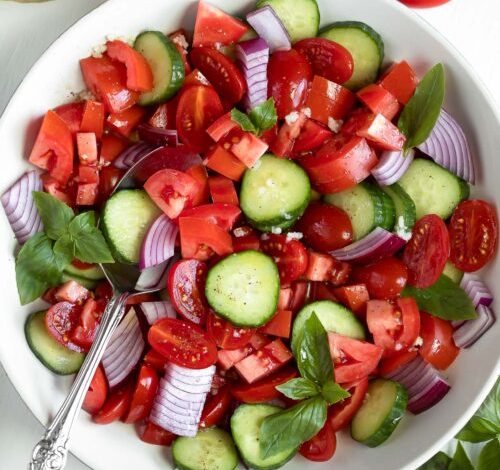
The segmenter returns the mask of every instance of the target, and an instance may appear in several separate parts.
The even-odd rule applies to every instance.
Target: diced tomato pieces
[[[99,175],[99,185],[98,189],[99,193],[99,202],[105,202],[109,197],[124,174],[124,171],[113,167],[108,166],[101,169]]]
[[[271,151],[277,156],[283,158],[290,156],[294,147],[296,139],[299,137],[304,126],[308,119],[307,115],[303,112],[294,111],[294,117],[289,117],[281,127],[278,132],[277,138],[272,143],[270,147]]]
[[[287,310],[292,300],[293,296],[293,292],[291,287],[281,287],[279,296],[278,301],[278,310]]]
[[[99,184],[97,183],[89,183],[87,184],[79,184],[77,189],[76,200],[76,205],[83,206],[90,206],[95,204],[97,200]]]
[[[176,435],[168,431],[167,431],[148,420],[140,429],[139,432],[139,436],[141,440],[145,442],[153,445],[166,446],[170,446],[177,437]]]
[[[384,88],[397,98],[397,100],[403,105],[407,104],[407,103],[413,95],[418,84],[418,78],[410,65],[406,61],[402,61],[391,66],[387,72],[382,77],[379,83]]]
[[[226,150],[222,146],[218,145],[207,155],[206,166],[212,170],[234,181],[239,181],[243,175],[246,169],[246,166],[230,152]]]
[[[82,405],[82,409],[91,414],[96,414],[102,407],[105,403],[108,391],[108,386],[106,377],[101,365],[96,370]]]
[[[310,461],[317,462],[325,462],[330,460],[335,454],[337,442],[335,434],[328,419],[321,430],[312,438],[301,445],[299,449],[299,453]]]
[[[288,309],[295,313],[303,307],[306,302],[308,294],[310,283],[302,281],[297,281],[292,284],[292,291],[293,295]]]
[[[245,347],[251,340],[256,330],[249,328],[239,328],[233,325],[229,322],[211,312],[208,314],[207,327],[207,331],[214,341],[216,342],[217,346],[225,350],[237,350]]]
[[[270,146],[274,141],[277,137],[278,131],[278,126],[276,123],[273,127],[263,132],[260,137],[262,141],[266,143]]]
[[[222,350],[218,351],[218,363],[220,367],[224,370],[228,370],[236,364],[253,353],[259,350],[267,344],[269,343],[269,340],[263,335],[257,332],[251,337],[249,344],[242,348],[235,350]]]
[[[305,124],[299,136],[295,141],[293,148],[294,153],[308,152],[317,148],[321,145],[325,143],[328,139],[332,137],[332,132],[322,125],[312,119],[308,119]]]
[[[55,298],[59,301],[66,301],[74,304],[81,303],[88,297],[89,293],[88,289],[87,289],[75,281],[71,280],[65,283],[59,288],[55,294]]]
[[[308,281],[328,281],[338,285],[344,284],[347,280],[351,271],[350,266],[346,263],[340,262],[329,255],[315,252],[310,252],[308,266],[304,276]]]
[[[87,100],[83,108],[83,113],[81,121],[80,130],[82,132],[93,132],[96,136],[97,139],[101,139],[103,134],[105,113],[103,104],[99,102],[92,100]]]
[[[240,127],[236,122],[232,120],[230,111],[219,118],[207,128],[207,132],[210,137],[217,143],[231,131]]]
[[[113,162],[129,145],[128,141],[121,137],[119,137],[113,134],[105,134],[102,138],[100,153],[100,164],[106,166]]]
[[[79,321],[79,322],[71,333],[71,341],[87,351],[89,350],[92,345],[98,325],[99,325],[102,314],[104,312],[105,306],[101,302],[97,302],[92,298],[88,298],[83,306]]]
[[[63,191],[59,182],[47,173],[41,175],[42,183],[43,181],[44,190],[51,195],[61,201],[71,206],[73,204],[73,200],[67,191]]]
[[[421,326],[420,335],[423,341],[422,347],[418,350],[423,359],[438,369],[443,370],[447,369],[454,361],[461,350],[455,345],[453,337],[453,328],[450,322],[423,312],[421,314]]]
[[[391,121],[400,111],[401,107],[396,97],[380,85],[375,84],[371,84],[360,90],[357,93],[358,98],[375,114],[381,114]]]
[[[78,173],[78,181],[81,183],[99,183],[99,172],[97,168],[92,166],[80,165]]]
[[[361,316],[364,316],[366,309],[366,305],[369,299],[369,294],[365,284],[356,284],[354,285],[347,286],[336,288],[334,291],[335,296],[337,297],[340,302],[355,313]]]
[[[167,102],[159,105],[148,121],[150,125],[157,128],[168,129],[176,129],[176,114],[178,101],[177,97],[175,97]]]
[[[229,387],[225,386],[220,389],[216,394],[208,399],[204,406],[199,425],[200,428],[208,428],[217,425],[222,421],[229,409],[232,402],[232,396]]]
[[[184,81],[184,87],[201,85],[202,86],[206,86],[211,87],[211,85],[207,78],[197,69],[195,69],[188,75],[187,75]]]
[[[186,32],[182,29],[180,29],[168,35],[170,39],[171,39],[182,58],[184,66],[185,76],[189,75],[191,72],[191,66],[188,59],[188,51],[189,45],[186,38],[187,37]],[[183,83],[186,84],[186,82]]]
[[[245,235],[239,236],[233,236],[233,252],[237,253],[242,251],[253,250],[257,251],[260,250],[260,238],[254,233],[250,233]]]
[[[231,230],[237,219],[241,216],[241,211],[237,205],[215,203],[213,204],[208,204],[187,209],[182,212],[180,216],[181,218],[185,217],[198,218],[217,225],[224,230]]]
[[[223,176],[212,176],[208,178],[208,182],[210,193],[213,203],[219,203],[232,204],[238,206],[239,204],[238,193],[237,195],[236,189],[232,180]]]
[[[82,117],[83,113],[83,103],[79,102],[75,102],[61,105],[53,109],[53,110],[66,124],[71,133],[75,134],[81,130]]]
[[[84,133],[80,132],[76,134],[76,140],[77,144],[78,154],[81,164],[86,165],[94,165],[97,161],[97,144],[96,137],[94,133]]]
[[[107,120],[107,124],[114,130],[123,136],[128,137],[134,129],[142,120],[146,112],[145,108],[140,106],[133,106],[125,110],[115,113],[109,113]]]
[[[351,396],[348,398],[334,405],[329,409],[328,418],[334,432],[336,432],[348,426],[357,411],[363,403],[369,384],[368,380],[366,377],[351,383],[345,384],[343,388],[350,392]]]
[[[85,83],[91,92],[99,98],[110,112],[119,112],[129,108],[137,102],[139,96],[138,92],[129,90],[126,85],[127,73],[125,66],[118,62],[112,62],[106,54],[99,58],[89,57],[80,60],[80,65]]]
[[[251,133],[244,131],[238,126],[229,132],[227,136],[222,138],[219,143],[224,149],[230,152],[235,156],[248,168],[252,168],[259,159],[264,155],[268,148],[268,145]]]
[[[203,164],[199,163],[192,166],[186,170],[186,174],[190,175],[192,177],[198,182],[199,188],[198,192],[193,201],[193,206],[197,206],[203,204],[209,203],[209,193],[208,176],[206,168]]]
[[[292,318],[293,313],[289,310],[278,310],[273,318],[264,326],[261,329],[262,333],[270,335],[288,339],[290,337]]]

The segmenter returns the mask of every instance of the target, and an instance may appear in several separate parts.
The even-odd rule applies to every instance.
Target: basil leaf
[[[16,259],[16,279],[19,296],[22,306],[35,300],[43,294],[48,288],[59,284],[61,280],[61,271],[53,251],[52,242],[44,232],[40,232],[31,237],[23,246],[19,252]]]
[[[268,99],[268,100],[261,104],[253,108],[249,113],[249,117],[251,121],[257,130],[257,134],[259,135],[263,132],[273,127],[277,122],[277,114],[273,97]]]
[[[239,124],[242,130],[257,133],[258,131],[251,119],[244,113],[235,108],[231,109],[231,120]]]
[[[74,242],[69,234],[65,234],[57,240],[54,244],[53,249],[56,260],[60,270],[62,271],[72,262],[75,257],[75,251]]]
[[[479,456],[477,470],[492,470],[496,468],[498,469],[500,464],[500,438],[496,437],[484,446]]]
[[[448,455],[443,452],[439,452],[435,455],[423,465],[416,470],[447,470],[452,459]]]
[[[261,458],[269,458],[287,449],[292,449],[297,448],[304,442],[310,439],[318,433],[324,425],[327,417],[327,403],[320,397],[314,397],[300,403],[291,408],[287,409],[265,418],[260,429],[260,448]]]
[[[422,289],[407,285],[402,293],[402,297],[413,297],[416,301],[420,309],[425,311],[430,314],[446,320],[464,320],[476,318],[476,312],[471,300],[462,288],[445,275],[441,275],[437,282],[430,287]]]
[[[448,470],[475,470],[472,464],[461,443],[458,441],[456,450],[453,458],[449,465]]]
[[[409,149],[417,146],[425,142],[431,133],[439,117],[444,100],[445,88],[445,79],[444,66],[440,63],[429,70],[417,87],[415,93],[404,108],[398,122],[398,126],[402,133],[406,136],[405,149]]]
[[[297,378],[289,381],[283,384],[276,386],[276,389],[282,393],[289,398],[296,400],[300,400],[308,398],[315,396],[319,394],[319,390],[316,384],[308,379],[304,378]]]
[[[329,404],[333,404],[343,400],[350,397],[351,395],[349,392],[342,388],[339,384],[335,383],[333,379],[325,383],[322,388],[321,393],[324,398]]]
[[[67,232],[68,225],[74,216],[73,210],[66,204],[47,193],[38,191],[33,191],[32,195],[43,223],[45,232],[50,239],[55,240]]]
[[[294,353],[301,376],[310,380],[321,386],[329,381],[333,379],[333,365],[330,353],[329,345],[326,331],[314,311],[306,321],[302,333],[296,347]]]

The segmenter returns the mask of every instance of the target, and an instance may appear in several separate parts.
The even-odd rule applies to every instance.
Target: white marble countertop
[[[16,3],[4,0],[0,0],[0,113],[2,112],[10,97],[32,64],[51,43],[61,33],[82,16],[103,2],[103,0],[54,0],[50,2],[36,4]],[[500,2],[496,0],[453,0],[448,4],[439,8],[417,11],[454,44],[474,67],[491,91],[500,107],[500,42],[498,38],[498,20],[500,16]],[[7,470],[25,469],[33,446],[42,434],[43,428],[21,400],[0,366],[0,467]],[[90,470],[86,466],[70,455],[67,470]]]

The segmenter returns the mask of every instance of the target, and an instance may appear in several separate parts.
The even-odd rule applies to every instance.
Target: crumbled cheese
[[[91,52],[91,56],[95,58],[101,58],[104,53],[106,52],[107,48],[106,44],[100,44],[92,47]]]
[[[291,125],[296,122],[299,118],[299,113],[296,111],[291,111],[285,118],[285,120],[288,125]]]
[[[79,101],[92,100],[96,100],[95,96],[91,91],[87,90],[82,90],[81,92],[75,93],[71,92],[71,96],[72,96],[74,100]]]
[[[184,49],[188,49],[189,45],[184,35],[182,34],[178,34],[180,35],[176,35],[172,38],[172,42],[173,42],[178,45]]]
[[[399,216],[396,223],[395,228],[395,232],[398,236],[406,241],[410,240],[412,236],[412,232],[408,228],[405,223],[404,217],[403,216]]]
[[[281,234],[282,232],[282,231],[281,227],[272,227],[271,230],[272,233],[275,234]]]
[[[420,336],[418,337],[417,338],[413,344],[414,347],[421,347],[423,344],[423,338]]]
[[[312,114],[311,109],[308,107],[304,108],[303,107],[302,111],[305,116],[309,118],[311,118]]]
[[[340,130],[344,122],[344,121],[340,119],[339,120],[332,118],[334,117],[329,117],[328,120],[328,126],[331,131],[335,133],[338,133]]]
[[[287,241],[294,240],[299,240],[303,238],[303,233],[299,232],[288,232],[286,237]]]
[[[111,34],[113,35],[107,35],[106,37],[106,41],[112,41],[116,40],[124,42],[132,46],[134,42],[134,38],[121,35],[115,35]]]
[[[237,238],[245,236],[247,232],[245,228],[241,227],[238,227],[233,230],[233,235]]]

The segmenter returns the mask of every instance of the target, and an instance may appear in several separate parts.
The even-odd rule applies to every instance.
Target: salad
[[[192,40],[186,32],[143,31],[134,39],[110,38],[79,61],[87,96],[47,111],[28,160],[38,169],[26,172],[0,198],[20,247],[16,259],[16,280],[22,305],[43,298],[48,307],[27,317],[25,328],[27,343],[39,361],[55,374],[74,374],[79,370],[113,290],[99,264],[123,263],[141,270],[135,290],[151,292],[132,297],[95,375],[83,406],[97,425],[118,421],[134,424],[142,442],[171,447],[176,468],[194,470],[233,470],[241,459],[249,468],[276,469],[299,453],[311,461],[329,461],[336,451],[336,433],[348,429],[353,439],[372,448],[397,437],[396,429],[406,413],[423,413],[444,398],[451,386],[443,375],[463,350],[473,345],[494,323],[491,292],[476,273],[494,257],[498,230],[495,209],[486,201],[470,198],[470,186],[475,183],[474,160],[461,125],[444,109],[445,67],[437,63],[420,79],[406,60],[385,67],[383,35],[357,20],[333,23],[319,31],[320,13],[315,0],[260,0],[242,21],[200,0]],[[135,187],[116,187],[126,171],[134,166]]]

